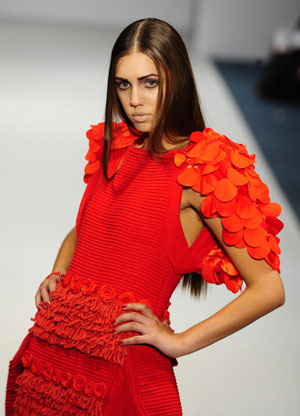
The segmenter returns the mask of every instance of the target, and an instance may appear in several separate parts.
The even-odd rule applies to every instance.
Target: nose
[[[142,99],[141,94],[139,90],[138,86],[132,86],[131,91],[130,101],[130,105],[133,107],[138,107],[136,106],[142,105]]]

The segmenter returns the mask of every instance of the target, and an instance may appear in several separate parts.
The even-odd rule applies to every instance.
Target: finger
[[[43,301],[46,302],[50,303],[50,298],[48,290],[48,284],[47,286],[43,284],[43,285],[40,286],[40,290],[41,296]]]
[[[116,328],[114,334],[119,334],[117,333],[128,331],[132,331],[136,332],[145,333],[145,326],[139,323],[135,322],[129,322],[131,323],[124,324]]]
[[[50,295],[50,299],[52,302],[52,293],[55,289],[57,284],[57,279],[53,279],[55,278],[51,279],[48,286]]]
[[[116,325],[122,322],[129,321],[135,321],[141,323],[145,325],[147,322],[149,318],[135,312],[131,312],[123,314],[122,314],[118,316],[113,324],[114,325]]]
[[[147,335],[138,335],[140,336],[129,337],[131,338],[126,338],[120,341],[121,344],[124,345],[141,344],[147,344],[151,345],[151,344]]]
[[[131,309],[136,310],[142,312],[143,315],[148,317],[151,318],[156,317],[156,316],[151,309],[147,305],[140,303],[128,303],[126,307],[123,307],[124,310],[129,310]]]
[[[39,304],[41,301],[40,289],[36,292],[35,299],[35,303],[37,308],[40,309],[42,308],[40,307]]]

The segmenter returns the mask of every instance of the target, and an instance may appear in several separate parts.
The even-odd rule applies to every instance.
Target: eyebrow
[[[139,82],[141,80],[143,80],[149,77],[154,76],[158,77],[158,74],[151,73],[151,74],[146,75],[138,78]],[[119,77],[115,77],[115,80],[119,79],[123,81],[129,81],[125,78]]]

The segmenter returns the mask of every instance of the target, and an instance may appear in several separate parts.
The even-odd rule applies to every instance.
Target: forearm
[[[77,242],[77,239],[76,228],[74,227],[65,238],[60,248],[53,267],[52,272],[58,272],[65,273],[69,268],[73,257]]]
[[[186,355],[206,347],[232,334],[280,306],[284,303],[284,299],[281,294],[282,292],[281,281],[278,281],[278,284],[274,284],[271,288],[264,285],[256,285],[247,287],[242,294],[213,315],[188,329],[182,333],[183,339],[182,347],[183,351],[182,355]]]

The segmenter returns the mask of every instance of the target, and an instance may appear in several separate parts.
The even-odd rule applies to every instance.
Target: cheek
[[[147,99],[149,103],[150,105],[151,103],[151,106],[155,107],[158,99],[158,89],[155,88],[155,89],[149,91],[147,95]]]

